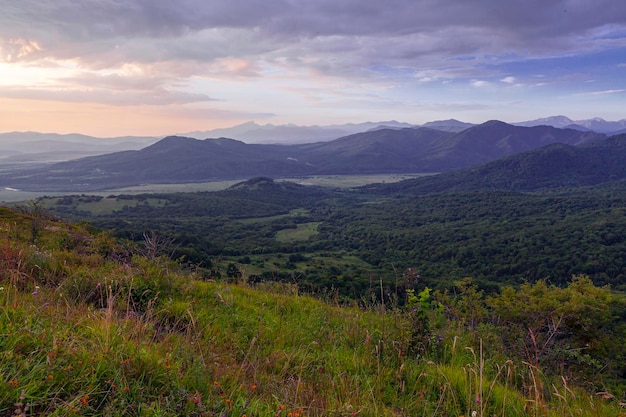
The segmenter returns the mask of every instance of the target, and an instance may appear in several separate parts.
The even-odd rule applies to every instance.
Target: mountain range
[[[368,122],[364,123],[323,126],[274,125],[272,124],[260,125],[254,122],[249,122],[228,128],[181,133],[177,135],[200,139],[222,137],[236,138],[247,143],[280,143],[284,144],[307,143],[333,140],[340,137],[362,132],[384,128],[391,128],[395,129],[424,127],[451,132],[458,132],[477,125],[452,119],[433,121],[418,125],[394,121]],[[511,124],[516,126],[529,127],[544,125],[560,128],[570,128],[583,131],[594,131],[598,133],[611,134],[626,133],[626,119],[615,121],[607,121],[598,117],[589,119],[573,120],[565,116],[559,115]]]
[[[222,128],[204,131],[198,131],[176,134],[180,136],[189,137],[199,139],[224,137],[235,138],[250,144],[296,144],[329,141],[352,134],[384,128],[400,129],[415,126],[410,124],[391,120],[393,121],[369,122],[350,124],[319,126],[300,126],[292,124],[280,125],[267,124],[262,126],[254,122],[248,122],[228,128]]]
[[[626,118],[618,121],[607,121],[598,117],[590,119],[578,120],[573,120],[565,116],[554,116],[546,118],[542,118],[530,121],[515,123],[513,124],[520,126],[529,127],[541,125],[547,125],[559,128],[571,128],[586,131],[594,131],[600,133],[615,135],[617,134],[626,133]]]
[[[52,163],[90,156],[110,153],[127,150],[138,150],[158,141],[164,137],[132,136],[102,138],[78,134],[65,134],[30,132],[9,132],[0,134],[0,168]],[[301,144],[332,141],[338,138],[364,132],[375,130],[425,127],[442,131],[457,133],[477,125],[452,119],[427,122],[421,125],[414,125],[393,120],[387,121],[343,124],[323,126],[274,125],[270,124],[260,125],[254,122],[249,122],[227,128],[182,133],[175,135],[200,139],[225,137],[240,140],[249,144]],[[609,134],[626,133],[626,119],[618,121],[606,121],[600,118],[581,120],[573,120],[562,115],[511,124],[519,126],[528,127],[543,125]]]
[[[139,150],[131,150],[61,162],[44,167],[3,174],[0,178],[0,186],[32,191],[87,191],[117,188],[147,183],[178,183],[250,178],[255,176],[284,177],[331,174],[434,173],[447,172],[471,167],[552,144],[580,146],[606,139],[606,134],[572,129],[560,129],[544,125],[529,127],[516,126],[497,121],[490,121],[458,132],[438,130],[427,127],[405,128],[381,128],[346,136],[332,141],[293,145],[247,144],[241,141],[225,138],[200,140],[188,137],[170,136]],[[448,127],[456,122],[446,121]]]
[[[130,136],[107,138],[99,138],[78,134],[65,134],[30,132],[9,132],[0,134],[0,166],[14,166],[51,163],[89,156],[110,153],[125,150],[138,150],[161,139],[156,137],[146,137]]]

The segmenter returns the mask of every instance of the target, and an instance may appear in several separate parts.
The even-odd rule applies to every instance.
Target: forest
[[[626,217],[626,182],[609,185],[533,192],[481,191],[422,194],[408,192],[394,185],[388,187],[343,189],[306,186],[258,178],[219,192],[125,195],[102,197],[84,195],[44,198],[35,203],[62,218],[88,222],[121,238],[142,243],[148,234],[159,243],[155,249],[198,269],[208,278],[238,276],[253,281],[279,281],[299,284],[301,290],[311,293],[333,291],[348,299],[367,298],[379,281],[394,289],[412,288],[415,275],[419,277],[417,289],[425,287],[444,290],[460,279],[471,277],[480,288],[488,293],[495,292],[504,284],[516,285],[543,280],[556,285],[567,284],[573,275],[587,275],[595,285],[610,285],[617,290],[625,289]]]

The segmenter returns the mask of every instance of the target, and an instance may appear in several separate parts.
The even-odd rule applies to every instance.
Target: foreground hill
[[[203,282],[196,274],[163,257],[151,257],[149,251],[115,242],[107,233],[91,234],[80,227],[51,220],[35,205],[25,214],[0,209],[1,266],[0,273],[0,349],[0,415],[95,416],[129,415],[146,416],[340,416],[479,415],[552,416],[575,415],[614,417],[621,415],[624,333],[619,331],[626,308],[622,298],[580,276],[562,289],[542,283],[503,289],[502,294],[486,298],[467,280],[458,284],[458,296],[432,293],[428,288],[413,288],[399,304],[389,297],[359,307],[325,303],[301,294],[291,285],[250,287],[243,280]]]
[[[59,163],[40,169],[0,176],[0,186],[37,191],[81,191],[116,188],[147,183],[178,183],[250,178],[257,176],[281,177],[328,174],[350,174],[443,172],[463,168],[552,143],[575,145],[603,138],[600,134],[542,126],[526,128],[493,121],[457,133],[441,131],[427,128],[383,129],[347,136],[334,141],[302,145],[252,145],[226,138],[201,140],[181,137],[168,137],[155,144],[138,151],[127,151]]]

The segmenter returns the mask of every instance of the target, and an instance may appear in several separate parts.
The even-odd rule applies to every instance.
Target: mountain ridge
[[[370,186],[383,192],[437,193],[455,191],[495,190],[525,192],[551,189],[592,186],[626,180],[626,134],[609,137],[605,139],[584,143],[577,146],[559,143],[550,144],[540,148],[515,154],[472,167],[435,176],[404,181],[398,184],[375,185]]]
[[[82,191],[117,188],[148,183],[177,183],[240,179],[262,176],[271,177],[284,177],[308,175],[350,174],[423,173],[447,172],[483,163],[518,152],[523,152],[555,142],[576,145],[604,138],[601,134],[542,126],[525,128],[498,121],[490,121],[457,133],[425,128],[382,129],[354,134],[331,141],[299,145],[247,144],[239,140],[224,138],[199,140],[187,137],[171,136],[140,150],[132,150],[62,162],[43,168],[0,176],[0,186],[36,191]]]

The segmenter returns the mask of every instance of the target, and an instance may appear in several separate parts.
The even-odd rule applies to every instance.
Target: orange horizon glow
[[[232,120],[214,119],[187,114],[178,106],[165,107],[147,106],[120,106],[92,103],[76,103],[0,98],[0,133],[17,131],[22,132],[32,131],[63,134],[77,133],[97,137],[146,136],[165,136],[170,134],[209,130],[219,128],[228,127],[247,120]]]

